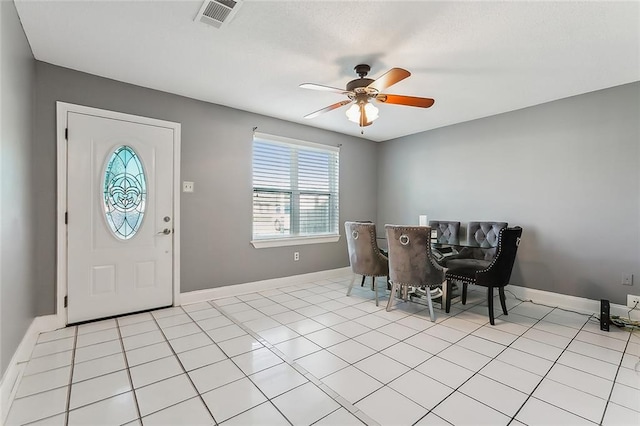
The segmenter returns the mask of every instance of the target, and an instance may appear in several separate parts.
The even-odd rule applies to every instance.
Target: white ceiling
[[[313,1],[275,1],[245,0],[232,22],[220,30],[194,21],[202,1],[100,1],[14,0],[35,57],[41,61],[129,83],[360,137],[359,126],[347,120],[344,107],[307,121],[302,116],[344,99],[342,95],[301,89],[297,85],[308,82],[342,88],[356,76],[352,68],[361,62],[372,65],[370,77],[376,78],[394,66],[408,69],[413,75],[388,89],[386,93],[435,98],[436,104],[428,109],[378,104],[381,117],[363,131],[366,139],[381,141],[640,80],[640,2],[589,1],[585,2],[539,2]]]

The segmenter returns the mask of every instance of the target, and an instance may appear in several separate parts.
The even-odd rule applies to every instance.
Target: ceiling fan
[[[381,93],[385,89],[410,76],[410,72],[401,68],[393,68],[376,80],[366,77],[370,70],[370,66],[366,64],[359,64],[354,68],[356,73],[360,77],[347,83],[345,90],[328,86],[309,83],[300,84],[301,88],[345,94],[350,99],[341,101],[309,114],[303,117],[309,119],[314,118],[322,114],[349,104],[353,104],[346,112],[348,119],[356,123],[361,127],[369,126],[378,116],[378,109],[370,102],[373,98],[378,102],[390,104],[394,104],[425,108],[431,107],[434,103],[434,99]]]

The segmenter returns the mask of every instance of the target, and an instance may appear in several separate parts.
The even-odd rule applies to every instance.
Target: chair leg
[[[365,282],[366,277],[364,274],[362,277],[361,287],[363,287]]]
[[[386,309],[386,311],[390,311],[391,308],[393,304],[398,286],[396,283],[392,283],[391,293],[390,294]]]
[[[354,274],[353,278],[348,288],[346,296],[350,296],[351,292],[357,276],[358,275]],[[364,280],[364,275],[363,278]]]
[[[388,274],[386,278],[387,290],[391,291],[389,290],[391,290],[391,286],[390,277]]]
[[[504,289],[504,287],[499,287],[499,295],[502,308],[503,312],[504,315],[508,315],[507,307],[506,306],[506,299]]]
[[[488,287],[487,290],[488,306],[490,323],[491,325],[495,325],[494,315],[493,306],[493,287]]]
[[[468,285],[465,281],[462,286],[461,303],[464,305],[466,305],[467,295],[467,289]]]
[[[372,282],[373,290],[375,294],[375,300],[376,306],[379,306],[379,299],[377,283],[375,275],[373,278],[372,276]]]
[[[445,312],[448,313],[450,312],[451,302],[452,284],[451,280],[446,280],[446,291],[443,295],[443,297],[447,297],[445,299]]]
[[[426,288],[427,301],[430,315],[430,318],[431,322],[435,322],[435,316],[433,308],[432,300],[431,295],[430,288],[428,285]]]

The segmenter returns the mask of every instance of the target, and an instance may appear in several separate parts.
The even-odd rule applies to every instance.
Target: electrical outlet
[[[627,307],[632,308],[637,307],[639,310],[640,308],[640,296],[631,295],[627,295]]]
[[[630,286],[633,285],[633,274],[625,273],[624,274],[623,272],[621,281],[622,285],[626,285]]]
[[[299,252],[294,252],[294,261],[299,261],[300,257],[300,256]]]
[[[184,181],[183,182],[183,192],[190,192],[190,193],[194,192],[194,182]]]

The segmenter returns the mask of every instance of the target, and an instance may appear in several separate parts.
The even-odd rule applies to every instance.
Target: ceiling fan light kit
[[[434,104],[434,100],[430,98],[424,98],[399,95],[384,94],[379,92],[410,76],[410,72],[401,68],[393,68],[376,80],[366,77],[370,70],[370,66],[366,64],[359,64],[354,69],[359,77],[347,83],[346,90],[310,83],[300,84],[301,88],[337,93],[347,95],[349,100],[342,101],[306,115],[307,119],[314,118],[326,112],[351,104],[350,108],[346,112],[348,119],[353,122],[358,123],[360,127],[371,125],[374,120],[378,118],[378,109],[370,102],[374,99],[378,102],[416,107],[427,108]]]

